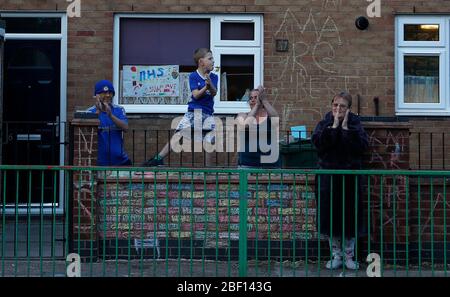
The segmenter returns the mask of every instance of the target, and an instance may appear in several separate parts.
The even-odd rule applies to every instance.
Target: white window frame
[[[398,70],[399,74],[398,81],[398,89],[397,89],[400,98],[404,98],[404,56],[435,56],[439,57],[439,95],[440,103],[405,103],[403,100],[398,103],[399,108],[413,110],[432,109],[444,111],[446,107],[445,90],[447,89],[445,80],[446,74],[445,49],[431,49],[428,48],[424,49],[399,49],[399,57]]]
[[[449,59],[450,39],[448,35],[450,20],[450,16],[418,16],[406,15],[404,16],[397,16],[395,22],[396,27],[395,42],[396,47],[395,54],[395,75],[396,79],[395,108],[396,115],[423,116],[446,116],[450,115],[450,89],[448,85],[448,81],[450,77],[449,68]],[[404,57],[407,56],[439,56],[439,103],[404,103]],[[439,41],[404,41],[404,24],[439,24]]]
[[[262,84],[263,74],[263,20],[262,15],[256,14],[233,14],[227,15],[213,14],[209,15],[201,14],[143,14],[119,13],[114,15],[113,61],[113,83],[116,90],[119,90],[119,77],[120,25],[121,18],[162,18],[197,19],[201,18],[210,20],[210,48],[215,59],[215,67],[220,61],[220,57],[219,53],[234,54],[253,54],[255,57],[255,68],[254,87]],[[254,35],[254,40],[220,40],[221,22],[253,22],[255,30]],[[121,104],[127,113],[185,113],[187,110],[187,105],[157,105],[151,104],[145,105],[125,104]],[[242,102],[220,101],[220,88],[214,99],[215,103],[214,109],[216,114],[234,114],[250,111],[248,103]],[[219,76],[218,86],[220,87],[220,69],[216,68],[213,72]],[[120,97],[115,95],[114,102],[118,103]]]
[[[213,19],[213,23],[212,25],[215,30],[217,30],[218,34],[212,34],[213,43],[216,47],[229,46],[236,46],[241,47],[245,46],[254,47],[260,47],[262,38],[261,33],[261,26],[262,18],[260,17],[240,15],[239,16],[231,15],[227,15],[225,16],[215,16]],[[221,23],[254,23],[254,40],[221,40]]]
[[[221,55],[253,55],[254,59],[254,79],[256,86],[262,81],[261,72],[262,59],[260,50],[257,48],[241,48],[237,51],[236,48],[226,47],[216,47],[213,52],[213,54],[216,66],[221,67]],[[231,113],[246,112],[250,111],[249,107],[247,102],[237,101],[221,101],[217,98],[215,98],[215,114],[219,110],[223,113]],[[218,71],[218,85],[219,87],[218,94],[220,93],[221,79],[220,71]]]
[[[421,16],[417,17],[413,17],[407,16],[409,17],[400,17],[398,20],[398,26],[397,24],[398,32],[398,37],[399,35],[398,44],[400,46],[409,46],[422,47],[420,46],[429,47],[444,46],[446,38],[446,29],[445,22],[443,18],[435,17],[425,17]],[[404,41],[404,26],[409,24],[415,24],[426,25],[435,24],[439,25],[439,41]]]
[[[61,18],[61,33],[8,33],[8,29],[6,27],[5,41],[10,40],[61,40],[60,47],[60,122],[67,123],[67,38],[68,34],[67,19],[67,14],[59,12],[52,13],[34,12],[26,13],[4,12],[0,11],[2,18],[15,18],[24,17],[34,18],[36,17]],[[53,203],[44,204],[42,212],[47,215],[54,214],[64,214],[65,205],[64,204],[64,196],[65,178],[64,171],[59,171],[59,192],[58,207],[52,209]],[[65,129],[60,129],[60,134],[59,136],[60,144],[59,164],[63,167],[65,159],[65,149],[64,145],[65,141]],[[41,213],[41,210],[33,207],[28,210],[27,207],[18,207],[18,214],[27,214],[29,210],[31,214],[36,214]],[[5,214],[11,214],[15,213],[15,209],[5,209]]]

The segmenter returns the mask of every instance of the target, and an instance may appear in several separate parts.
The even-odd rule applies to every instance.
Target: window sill
[[[151,114],[155,113],[156,114],[183,114],[187,112],[187,105],[149,105],[145,106],[139,105],[132,105],[120,104],[124,108],[127,114],[132,114],[137,113],[141,114],[146,113]],[[214,114],[236,114],[244,112],[249,112],[250,110],[247,104],[243,104],[228,106],[225,104],[217,104],[214,108],[215,111]]]
[[[400,110],[402,111],[397,110],[395,114],[398,116],[450,116],[450,110],[429,110],[423,109],[421,110]]]

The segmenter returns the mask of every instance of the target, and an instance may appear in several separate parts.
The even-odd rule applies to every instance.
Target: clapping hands
[[[205,83],[207,87],[207,89],[210,89],[211,87],[211,80],[209,74],[210,73],[206,74]]]
[[[350,109],[347,109],[345,113],[344,120],[343,118],[342,125],[342,129],[347,130],[348,130],[348,118],[350,111]],[[336,128],[338,127],[340,123],[339,118],[339,113],[337,112],[335,113],[334,114],[334,120],[332,128]]]
[[[108,103],[103,102],[102,98],[98,95],[95,96],[96,101],[95,105],[97,110],[97,114],[100,114],[100,112],[106,112],[109,116],[111,113],[111,108]]]

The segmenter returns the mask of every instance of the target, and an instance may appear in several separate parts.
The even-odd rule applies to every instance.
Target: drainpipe
[[[374,97],[373,102],[374,100],[375,110],[375,116],[379,116],[379,99],[378,97]]]

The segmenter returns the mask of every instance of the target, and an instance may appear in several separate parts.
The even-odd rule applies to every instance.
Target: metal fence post
[[[240,195],[239,210],[239,277],[243,277],[247,276],[247,223],[247,213],[248,203],[247,199],[248,179],[247,170],[242,170],[239,174],[239,191]]]

